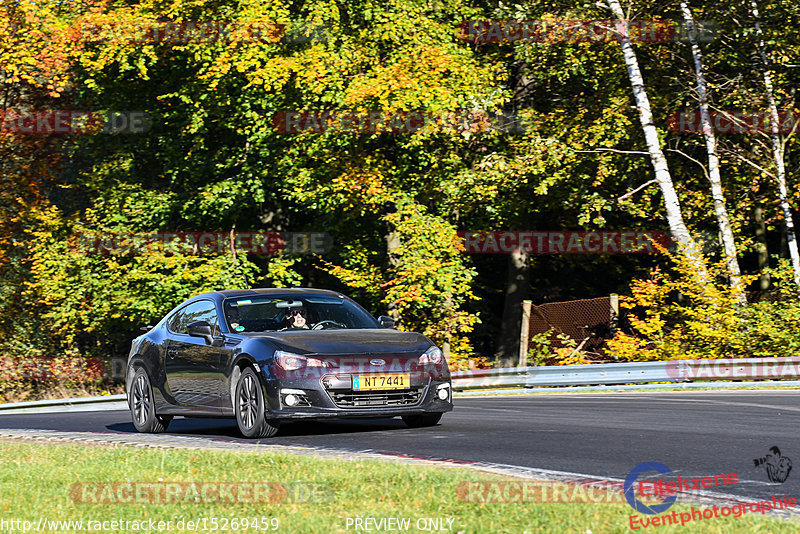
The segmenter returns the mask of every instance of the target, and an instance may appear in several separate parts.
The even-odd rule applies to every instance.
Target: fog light
[[[447,400],[449,396],[449,388],[445,387],[438,389],[438,398],[441,400]]]
[[[310,406],[306,391],[299,389],[281,389],[280,394],[283,406],[288,407]]]

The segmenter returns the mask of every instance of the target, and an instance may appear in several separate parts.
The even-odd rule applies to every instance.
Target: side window
[[[167,325],[169,330],[174,333],[178,333],[183,314],[186,308],[182,308],[182,309],[176,312],[173,316],[168,319]]]
[[[201,300],[185,307],[178,311],[169,321],[169,329],[173,332],[181,334],[186,334],[188,324],[197,321],[206,321],[212,326],[212,333],[214,336],[218,335],[220,330],[218,325],[216,308],[213,302],[205,300]]]

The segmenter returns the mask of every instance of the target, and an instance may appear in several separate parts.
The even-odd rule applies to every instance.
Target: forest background
[[[446,348],[452,368],[516,363],[522,300],[543,303],[621,293],[631,326],[608,342],[606,354],[617,361],[795,355],[800,344],[800,264],[792,220],[798,213],[797,88],[800,84],[800,4],[789,2],[637,3],[556,1],[524,5],[454,0],[205,1],[3,0],[0,12],[0,96],[4,112],[0,140],[0,389],[7,398],[23,398],[44,383],[90,383],[102,379],[102,363],[127,354],[131,339],[185,298],[204,291],[224,288],[310,286],[341,290],[378,315],[391,310],[401,329],[421,331]],[[74,247],[74,238],[155,232],[307,232],[328,234],[332,246],[322,254],[181,253],[161,246],[131,253],[90,254]],[[457,231],[644,231],[669,233],[675,245],[653,254],[466,254]],[[366,131],[337,127],[283,133],[277,119],[287,112],[379,113],[386,117],[420,113],[439,121],[427,128]],[[58,133],[20,128],[24,114],[58,110],[147,114],[142,131]],[[760,128],[722,133],[713,118],[738,113],[762,118]],[[675,30],[649,40],[618,21],[650,21]],[[613,37],[593,40],[572,32],[576,21],[593,21]],[[223,37],[197,33],[194,21],[245,30]],[[675,116],[693,112],[701,121],[693,133],[675,129]],[[537,36],[523,39],[510,21],[536,21]],[[172,22],[181,29],[171,38],[153,38],[152,30]]]

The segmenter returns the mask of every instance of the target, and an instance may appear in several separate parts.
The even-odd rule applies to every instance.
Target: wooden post
[[[522,309],[523,309],[520,334],[519,356],[518,367],[527,367],[527,357],[529,342],[530,321],[532,301],[528,300],[524,300],[522,303]]]

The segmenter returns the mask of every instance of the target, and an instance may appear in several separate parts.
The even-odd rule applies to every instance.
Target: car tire
[[[402,419],[406,425],[412,428],[417,428],[433,426],[439,422],[443,414],[444,413],[428,413],[424,414],[404,415],[403,414]]]
[[[257,375],[253,368],[247,367],[243,371],[236,386],[234,401],[234,407],[238,426],[242,435],[247,438],[264,438],[273,436],[278,432],[279,422],[268,420],[265,414],[265,402],[263,392]]]
[[[169,424],[172,418],[171,416],[160,416],[155,413],[155,408],[153,392],[149,377],[144,368],[136,368],[131,384],[129,394],[129,405],[133,424],[137,431],[141,433],[160,433],[165,431]]]

